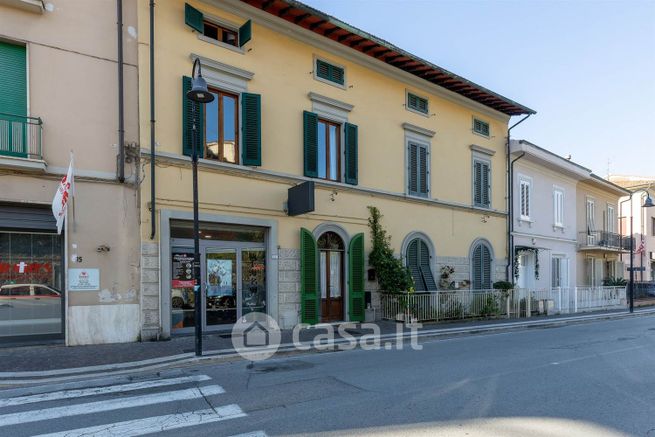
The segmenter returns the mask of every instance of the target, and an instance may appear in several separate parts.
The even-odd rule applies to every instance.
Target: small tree
[[[413,280],[409,271],[402,263],[402,261],[393,255],[393,251],[390,246],[390,237],[382,227],[381,222],[382,216],[377,207],[369,206],[370,215],[368,222],[371,233],[372,249],[369,255],[369,264],[375,268],[379,284],[382,290],[391,293],[399,293],[405,291],[413,292],[414,288]]]

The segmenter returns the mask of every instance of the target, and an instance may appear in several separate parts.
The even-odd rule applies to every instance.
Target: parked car
[[[11,335],[52,334],[62,333],[62,297],[61,292],[49,286],[42,284],[5,284],[0,287],[0,337]]]

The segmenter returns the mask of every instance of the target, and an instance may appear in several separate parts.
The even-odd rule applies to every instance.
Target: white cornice
[[[245,70],[226,64],[214,60],[191,52],[190,57],[193,62],[197,58],[199,59],[203,67],[222,73],[234,76],[241,79],[248,81],[252,79],[255,73]]]
[[[349,112],[354,108],[354,105],[349,104],[332,98],[328,97],[312,92],[307,95],[312,101],[324,104],[325,105],[331,106],[337,109]]]
[[[471,150],[477,152],[491,156],[493,156],[497,153],[494,150],[477,145],[473,144],[469,146]]]
[[[487,115],[508,124],[510,116],[474,101],[387,64],[377,59],[345,46],[330,39],[288,22],[278,17],[244,3],[239,0],[200,0],[203,2],[217,8],[222,9],[246,19],[250,19],[255,23],[266,27],[304,43],[326,51],[384,75],[400,81],[407,85],[417,88],[426,93],[438,96],[455,103],[465,106],[474,111]]]
[[[432,138],[436,133],[436,131],[435,131],[405,122],[406,123],[402,123],[402,128],[407,131],[413,132],[413,133]]]

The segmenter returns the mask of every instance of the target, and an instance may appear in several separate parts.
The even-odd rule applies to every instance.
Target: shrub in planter
[[[383,228],[381,224],[382,215],[376,207],[370,206],[368,207],[370,215],[368,222],[371,233],[372,249],[369,255],[369,264],[375,268],[376,274],[380,288],[385,292],[392,293],[413,292],[414,288],[413,280],[409,271],[403,264],[401,260],[395,257],[390,246],[390,237]]]
[[[498,281],[494,283],[493,284],[493,288],[497,290],[501,290],[505,291],[513,289],[515,285],[511,282],[507,281]]]

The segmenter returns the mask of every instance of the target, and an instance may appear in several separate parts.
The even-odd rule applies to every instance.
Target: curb
[[[101,365],[40,371],[0,372],[0,385],[26,385],[47,382],[56,382],[101,376],[118,375],[143,371],[155,370],[182,364],[213,362],[219,363],[236,360],[243,360],[247,358],[232,349],[225,350],[207,350],[200,358],[191,353],[187,353],[138,361]],[[626,311],[612,313],[583,315],[550,320],[525,321],[489,324],[471,327],[443,328],[419,331],[414,334],[419,338],[425,339],[506,332],[536,328],[547,328],[603,320],[613,320],[641,316],[655,315],[655,309],[636,310],[632,314]],[[252,353],[268,352],[274,349],[276,354],[319,352],[339,350],[338,346],[344,344],[353,344],[353,340],[346,337],[320,343],[319,347],[310,342],[301,343],[305,347],[301,350],[297,349],[293,343],[285,343],[276,348],[266,347],[251,349]],[[370,335],[368,339],[382,342],[400,341],[410,338],[411,332],[385,334],[376,336]]]

